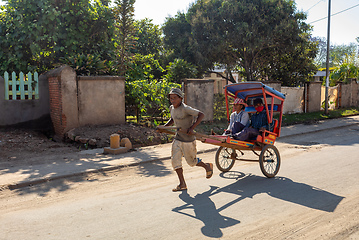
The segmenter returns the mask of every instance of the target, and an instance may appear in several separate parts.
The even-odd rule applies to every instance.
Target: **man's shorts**
[[[174,138],[172,145],[172,153],[171,151],[172,159],[172,165],[175,170],[181,168],[182,168],[182,159],[183,155],[186,161],[191,167],[195,166],[198,162],[197,158],[196,157],[197,150],[196,149],[196,141],[188,142],[182,142],[175,139]]]

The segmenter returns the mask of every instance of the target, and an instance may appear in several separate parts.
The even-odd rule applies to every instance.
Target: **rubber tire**
[[[275,146],[271,145],[265,145],[262,149],[261,154],[260,152],[259,160],[260,168],[262,172],[266,177],[271,178],[275,177],[279,170],[281,161],[280,155],[278,150]],[[274,171],[268,171],[272,169]]]
[[[218,169],[223,172],[227,172],[231,170],[234,165],[235,159],[234,161],[231,157],[231,153],[236,150],[234,150],[230,148],[222,147],[221,145],[217,151],[215,157],[215,162]],[[228,149],[229,151],[229,152],[227,151]],[[224,163],[226,164],[223,164]]]

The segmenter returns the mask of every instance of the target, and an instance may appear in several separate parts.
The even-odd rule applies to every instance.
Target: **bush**
[[[170,103],[167,96],[171,88],[175,87],[179,88],[182,87],[178,84],[169,82],[165,80],[158,81],[156,80],[149,81],[145,80],[140,80],[136,81],[131,81],[126,83],[126,115],[129,116],[136,115],[137,123],[146,115],[151,111],[153,115],[149,117],[154,117],[169,118],[170,116],[169,109]]]
[[[108,74],[108,69],[106,65],[106,60],[101,60],[100,56],[98,55],[94,56],[96,55],[86,54],[88,55],[82,54],[79,54],[65,58],[61,58],[61,62],[68,65],[73,68],[76,72],[77,75],[87,76],[92,75],[104,75]]]

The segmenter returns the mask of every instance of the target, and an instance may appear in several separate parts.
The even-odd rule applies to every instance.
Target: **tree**
[[[343,81],[344,83],[348,83],[348,80],[352,78],[358,78],[359,76],[359,67],[354,64],[355,63],[344,61],[341,65],[337,66],[330,75],[330,85],[333,86],[339,81]]]
[[[187,23],[187,32],[181,34],[187,37],[188,46],[187,50],[191,52],[195,59],[194,63],[201,69],[211,69],[216,64],[226,65],[228,70],[238,66],[243,69],[247,80],[251,81],[273,77],[275,72],[279,70],[283,64],[296,62],[297,58],[305,58],[304,66],[296,66],[295,72],[301,72],[306,77],[311,74],[313,67],[309,66],[316,50],[315,46],[308,42],[308,35],[310,28],[304,21],[306,17],[305,13],[297,12],[293,1],[279,0],[199,0],[190,7],[185,17],[181,17],[181,27]],[[165,44],[174,34],[168,37],[165,31]],[[173,20],[167,20],[174,22],[179,21],[179,17]]]
[[[357,55],[357,46],[355,43],[351,43],[347,45],[343,44],[344,45],[335,45],[331,46],[330,54],[330,58],[332,65],[333,66],[337,66],[342,64],[346,62],[350,62],[354,63],[356,61]]]
[[[49,0],[8,0],[7,5],[2,8],[0,27],[0,46],[3,51],[0,54],[0,70],[28,71],[35,70],[42,72],[51,69],[62,58],[75,55],[79,53],[100,55],[102,58],[109,59],[108,52],[114,49],[110,40],[113,36],[112,19],[111,11],[108,6],[108,1],[100,1],[80,0],[75,3],[70,1],[60,0],[55,1]]]
[[[135,0],[116,0],[115,3],[116,5],[113,11],[115,16],[116,22],[115,26],[117,30],[116,33],[116,42],[118,63],[118,67],[120,75],[125,75],[127,67],[126,68],[126,63],[131,61],[132,54],[131,51],[134,47],[136,43],[134,20],[134,6]]]
[[[178,13],[175,17],[171,18],[167,18],[163,26],[163,32],[165,36],[164,39],[164,46],[170,54],[171,61],[177,58],[181,58],[190,63],[194,64],[196,63],[195,59],[194,54],[191,48],[191,42],[189,41],[191,38],[192,27],[190,23],[186,20],[186,14],[182,13]]]
[[[158,61],[159,60],[155,60],[154,55],[151,54],[147,55],[135,54],[132,59],[131,62],[127,63],[128,68],[126,74],[126,79],[129,81],[142,80],[146,80],[150,81],[155,79],[159,80],[162,77],[164,70],[160,65]]]
[[[332,67],[338,66],[348,60],[355,62],[355,58],[357,58],[357,53],[358,49],[356,44],[355,43],[351,43],[349,44],[335,45],[330,45],[329,58],[329,66]],[[311,40],[318,43],[318,51],[315,60],[315,64],[320,68],[325,68],[326,66],[327,43],[325,38],[314,37]],[[350,59],[347,59],[349,55]]]
[[[162,32],[159,26],[152,23],[152,20],[146,18],[146,19],[135,21],[134,24],[136,32],[135,31],[135,36],[137,40],[135,44],[135,46],[131,51],[132,53],[137,54],[147,55],[152,54],[158,57],[163,50],[162,37]]]

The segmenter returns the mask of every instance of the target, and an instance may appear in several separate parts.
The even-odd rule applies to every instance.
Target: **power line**
[[[334,16],[349,10],[359,6],[359,4],[355,5],[351,7],[336,13],[331,15],[332,16]],[[309,23],[310,24],[323,20],[329,17],[324,17],[322,18]]]
[[[307,12],[320,3],[321,2],[326,0],[321,0],[319,1],[307,10],[304,12]]]

